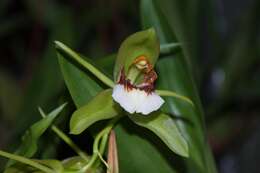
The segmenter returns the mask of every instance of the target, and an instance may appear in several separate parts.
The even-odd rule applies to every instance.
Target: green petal
[[[160,48],[158,39],[154,29],[152,28],[146,30],[135,33],[127,38],[121,45],[119,49],[114,69],[114,80],[116,81],[118,78],[119,73],[122,67],[123,69],[123,66],[126,73],[127,73],[134,60],[138,57],[142,55],[147,57],[147,60],[153,65],[155,64],[159,55]]]
[[[189,156],[188,149],[188,145],[185,139],[181,134],[177,127],[175,119],[174,119],[170,116],[161,112],[156,112],[149,115],[150,116],[145,116],[138,114],[129,115],[130,119],[131,119],[137,124],[146,128],[150,130],[158,136],[172,151],[184,157],[188,157]]]
[[[112,89],[108,89],[101,92],[88,103],[84,106],[75,111],[72,116],[70,122],[70,130],[72,134],[79,134],[89,127],[91,125],[100,120],[109,119],[119,115],[121,109],[118,104],[114,103],[113,99],[112,98]]]

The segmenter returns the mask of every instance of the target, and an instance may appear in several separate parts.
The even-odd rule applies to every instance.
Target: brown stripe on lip
[[[155,90],[154,83],[155,82],[157,78],[157,74],[156,73],[153,69],[151,70],[147,73],[144,72],[144,80],[141,84],[137,85],[132,84],[130,80],[128,79],[127,78],[125,74],[123,67],[120,72],[120,76],[118,82],[116,83],[123,85],[124,87],[127,91],[131,91],[133,89],[138,89],[144,91],[148,94],[149,94]]]

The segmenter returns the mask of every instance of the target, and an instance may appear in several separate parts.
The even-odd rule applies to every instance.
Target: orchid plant
[[[61,111],[65,107],[65,103],[47,115],[39,108],[41,114],[43,119],[36,123],[25,133],[22,144],[18,149],[15,154],[0,151],[1,156],[9,158],[13,160],[8,162],[6,172],[4,173],[13,173],[20,170],[20,163],[27,166],[22,169],[31,170],[38,170],[42,172],[53,173],[83,173],[93,171],[98,172],[99,163],[103,162],[106,166],[109,173],[118,173],[118,167],[116,145],[116,134],[111,131],[117,122],[119,124],[122,117],[129,117],[134,123],[151,131],[163,141],[170,150],[179,155],[185,157],[189,157],[188,143],[177,127],[175,118],[160,109],[166,101],[162,97],[174,97],[194,107],[193,102],[188,98],[172,91],[156,89],[156,80],[161,76],[158,76],[154,67],[160,53],[168,52],[180,46],[179,44],[172,44],[160,46],[155,30],[151,28],[146,30],[138,32],[128,37],[121,45],[118,51],[114,69],[114,80],[112,80],[86,59],[59,41],[55,41],[55,44],[60,63],[65,59],[82,67],[93,74],[96,78],[106,85],[108,89],[103,90],[83,106],[76,110],[72,115],[70,121],[70,133],[76,135],[80,134],[98,121],[105,120],[109,120],[105,126],[98,133],[94,134],[93,155],[89,156],[84,152],[65,134],[55,125],[51,125],[55,118]],[[66,143],[79,155],[61,162],[56,160],[44,160],[28,159],[34,155],[37,150],[37,140],[49,126]],[[103,157],[105,152],[108,139],[109,139],[108,156],[108,162]],[[70,92],[70,85],[63,70],[64,78]]]
[[[160,53],[160,45],[155,30],[151,28],[146,30],[138,32],[128,37],[120,46],[115,63],[114,70],[114,81],[113,81],[89,62],[82,59],[80,55],[72,50],[62,43],[57,41],[55,42],[60,58],[68,57],[75,61],[92,73],[98,79],[111,89],[103,90],[85,105],[74,112],[70,121],[70,127],[71,133],[77,135],[81,133],[93,124],[98,121],[107,119],[111,119],[105,129],[96,136],[93,149],[94,154],[86,168],[87,170],[103,153],[103,146],[101,146],[107,138],[108,134],[118,120],[123,116],[127,116],[135,123],[150,130],[155,134],[174,152],[184,157],[188,157],[188,145],[185,139],[178,129],[175,121],[173,117],[159,110],[165,101],[162,97],[174,97],[183,101],[193,107],[193,102],[188,98],[172,91],[155,89],[155,83],[158,76],[157,75],[154,67]],[[179,44],[173,44],[171,45],[167,45],[167,49],[173,49]]]

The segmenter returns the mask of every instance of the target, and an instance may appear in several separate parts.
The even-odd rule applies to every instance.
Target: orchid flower
[[[129,117],[133,122],[152,131],[156,135],[174,152],[184,157],[188,157],[188,145],[185,139],[178,129],[175,120],[169,115],[159,110],[165,101],[162,97],[174,97],[188,104],[193,107],[193,102],[187,97],[168,90],[156,90],[156,81],[160,76],[156,72],[154,68],[160,53],[160,45],[155,30],[153,28],[138,32],[128,37],[121,45],[117,53],[117,57],[115,61],[114,72],[114,82],[89,62],[87,58],[83,58],[77,53],[72,50],[62,43],[57,41],[55,42],[58,53],[60,63],[72,63],[77,63],[85,68],[95,76],[99,80],[109,87],[94,97],[84,106],[75,111],[72,116],[70,122],[70,129],[72,134],[80,134],[91,125],[98,121],[108,119],[112,119],[105,129],[96,136],[93,149],[94,154],[89,164],[85,167],[84,172],[93,164],[97,158],[101,156],[100,151],[105,150],[100,146],[102,141],[107,139],[107,133],[110,131],[117,120],[124,115]],[[166,46],[169,54],[170,48],[180,44],[172,43]],[[77,84],[71,87],[65,76],[65,81],[69,90]],[[67,74],[63,73],[64,76]]]
[[[139,56],[134,62],[134,67],[132,68],[138,68],[136,69],[141,70],[141,72],[144,76],[140,84],[136,84],[126,77],[125,73],[123,69],[121,70],[119,79],[117,83],[114,87],[112,96],[115,101],[120,104],[120,105],[123,109],[129,113],[133,114],[134,113],[140,113],[144,115],[147,115],[154,111],[158,110],[162,105],[164,101],[159,95],[154,92],[154,83],[157,77],[157,75],[144,56]]]

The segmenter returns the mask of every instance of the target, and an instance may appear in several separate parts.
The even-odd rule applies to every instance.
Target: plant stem
[[[100,132],[98,134],[95,138],[93,146],[93,155],[87,165],[82,168],[82,171],[86,171],[91,167],[92,167],[95,162],[99,156],[100,153],[102,155],[105,149],[106,144],[108,137],[108,135],[111,130],[115,124],[121,117],[117,117],[113,119],[112,119],[104,129]],[[101,145],[99,148],[100,141],[101,139]]]
[[[86,153],[81,150],[68,136],[57,127],[54,125],[52,125],[51,128],[57,135],[58,136],[68,145],[82,158],[87,161],[89,160],[89,158],[86,154]],[[46,117],[46,115],[43,110],[39,107],[39,111],[42,116],[42,117]]]
[[[43,165],[32,160],[25,157],[24,157],[17,155],[13,154],[0,150],[0,155],[7,158],[23,163],[29,165],[42,171],[48,173],[56,173],[56,172],[49,168]]]
[[[193,106],[194,106],[194,103],[192,101],[192,99],[191,101],[188,97],[181,95],[180,95],[172,91],[166,90],[157,90],[155,91],[158,95],[163,96],[168,96],[178,98],[187,102]]]
[[[108,133],[103,136],[100,144],[99,152],[102,154],[105,152],[105,147],[107,143],[108,135],[112,128],[111,128]]]
[[[87,161],[89,160],[89,158],[86,154],[86,153],[81,150],[68,136],[55,126],[53,124],[51,128],[67,145],[68,145],[82,158]]]
[[[72,58],[88,70],[100,80],[105,84],[110,87],[113,88],[115,84],[114,83],[114,82],[100,71],[95,67],[93,65],[86,61],[82,58],[75,52],[71,49],[62,43],[58,41],[55,41],[56,47],[56,48],[61,50],[70,55],[71,59]]]

